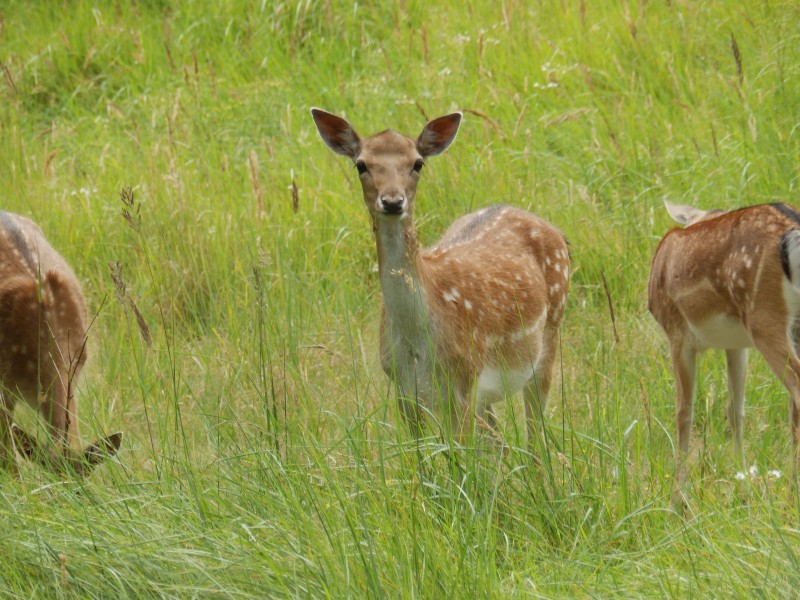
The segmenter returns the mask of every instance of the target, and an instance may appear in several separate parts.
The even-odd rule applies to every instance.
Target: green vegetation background
[[[23,464],[22,480],[0,479],[0,592],[9,597],[654,597],[789,597],[800,588],[798,506],[792,487],[787,395],[758,356],[751,359],[745,435],[749,472],[742,482],[725,421],[725,365],[711,353],[700,366],[688,510],[680,516],[669,505],[674,460],[673,387],[664,338],[646,310],[645,291],[650,256],[669,224],[662,200],[721,208],[795,199],[800,165],[800,5],[792,1],[658,1],[348,2],[339,0],[271,1],[1,1],[0,6],[0,207],[33,217],[82,279],[93,318],[89,363],[79,386],[84,438],[119,429],[126,433],[121,455],[84,482],[65,481]],[[503,432],[512,450],[506,458],[451,451],[433,428],[418,444],[399,423],[391,389],[377,362],[378,290],[374,243],[353,168],[322,145],[308,115],[312,105],[345,115],[364,135],[389,127],[416,135],[426,120],[460,108],[467,118],[449,153],[430,161],[419,187],[417,221],[423,243],[431,243],[458,215],[500,200],[529,208],[562,228],[570,239],[574,274],[539,468],[525,451],[518,400],[504,411]],[[33,413],[20,407],[16,417],[35,430]]]

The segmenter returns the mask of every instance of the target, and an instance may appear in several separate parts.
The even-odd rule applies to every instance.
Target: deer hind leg
[[[734,436],[736,451],[742,467],[746,466],[743,445],[744,395],[744,388],[747,369],[747,349],[737,349],[735,350],[726,350],[728,391],[729,395],[728,416],[728,421]]]
[[[797,473],[800,466],[800,360],[787,336],[782,339],[778,336],[751,331],[751,335],[755,346],[763,355],[774,374],[782,381],[790,396],[790,421],[792,430],[794,454],[794,468]]]
[[[693,408],[695,392],[696,364],[696,350],[683,340],[671,345],[671,357],[676,383],[676,421],[679,455],[675,482],[677,486],[682,486],[686,479],[686,462],[688,458],[689,444],[693,419]]]
[[[540,429],[537,423],[543,423],[544,415],[548,400],[552,379],[552,372],[556,357],[557,341],[557,327],[545,330],[542,347],[534,367],[533,374],[523,387],[523,396],[529,449],[533,448],[536,434]]]

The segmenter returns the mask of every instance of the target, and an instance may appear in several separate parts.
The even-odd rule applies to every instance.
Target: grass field
[[[800,512],[793,484],[787,393],[758,355],[751,356],[744,429],[749,472],[742,481],[727,423],[724,358],[711,352],[700,363],[687,509],[681,515],[670,506],[675,444],[673,383],[664,338],[646,308],[646,283],[651,253],[670,225],[663,200],[720,209],[795,198],[800,176],[800,7],[792,1],[454,2],[241,1],[36,2],[1,0],[0,5],[0,208],[35,218],[82,280],[92,316],[90,359],[79,388],[83,438],[123,429],[123,451],[85,481],[64,480],[23,463],[21,481],[0,474],[0,593],[5,597],[416,597],[792,597],[800,587]],[[344,115],[365,135],[390,127],[416,136],[428,118],[463,109],[466,121],[449,152],[428,162],[417,193],[417,225],[423,243],[430,245],[459,214],[500,201],[528,208],[559,226],[570,239],[573,277],[538,468],[526,452],[519,399],[502,410],[503,435],[512,449],[505,457],[452,449],[433,427],[417,442],[403,426],[376,352],[380,301],[374,242],[354,168],[324,148],[309,116],[312,105]],[[16,419],[37,431],[33,412],[20,406]]]

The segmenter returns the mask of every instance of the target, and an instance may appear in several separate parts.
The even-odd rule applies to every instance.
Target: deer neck
[[[377,242],[379,275],[388,328],[394,340],[409,343],[421,353],[427,338],[428,315],[427,302],[421,276],[422,265],[419,256],[419,246],[416,233],[410,215],[396,219],[375,219],[373,224]]]

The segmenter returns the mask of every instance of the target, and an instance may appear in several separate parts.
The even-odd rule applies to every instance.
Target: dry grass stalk
[[[260,222],[263,218],[264,212],[264,200],[263,191],[260,185],[259,178],[259,170],[258,159],[255,151],[251,150],[248,156],[248,161],[249,165],[251,182],[256,200],[257,208],[257,217]]]

